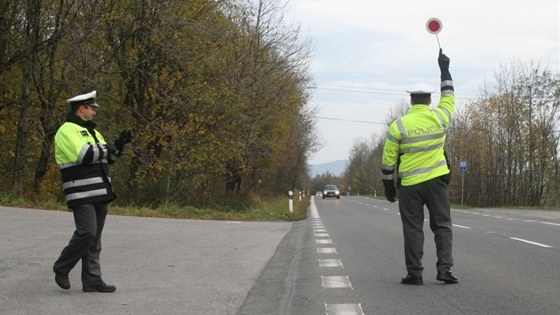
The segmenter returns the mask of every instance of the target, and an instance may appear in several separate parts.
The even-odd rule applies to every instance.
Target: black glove
[[[383,182],[385,189],[385,193],[386,199],[392,203],[396,201],[396,193],[397,193],[396,189],[394,185],[394,181],[392,180],[383,180]]]
[[[449,70],[450,61],[449,57],[442,53],[442,49],[440,47],[438,59],[438,64],[441,71],[448,70]]]
[[[106,143],[105,146],[107,151],[109,155],[116,155],[118,154],[120,150],[118,150],[114,144],[110,143]]]
[[[449,71],[450,59],[449,57],[442,53],[442,49],[440,47],[438,59],[438,63],[440,70],[441,76],[441,80],[443,81],[447,80],[451,80],[451,75]]]
[[[132,140],[132,130],[126,130],[121,132],[117,140],[114,141],[114,143],[116,147],[119,151],[122,151],[125,145],[131,142]]]

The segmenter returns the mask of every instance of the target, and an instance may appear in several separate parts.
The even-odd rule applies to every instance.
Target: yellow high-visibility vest
[[[390,126],[385,141],[382,159],[383,180],[392,180],[398,162],[398,175],[401,180],[401,185],[406,186],[415,185],[446,174],[450,173],[444,153],[444,146],[446,138],[446,131],[454,114],[455,106],[455,100],[453,90],[443,92],[440,102],[436,108],[430,109],[428,105],[414,104],[408,114],[396,120]]]
[[[91,145],[96,143],[94,138],[85,127],[69,122],[65,122],[58,130],[55,136],[55,159],[60,168],[74,164],[81,164],[85,154]],[[96,130],[94,130],[96,136],[100,144],[106,144],[106,143],[102,135]],[[99,150],[95,146],[93,150]]]
[[[67,121],[59,128],[55,136],[54,142],[55,146],[55,158],[61,173],[65,197],[68,207],[73,208],[88,203],[109,202],[115,199],[115,195],[112,189],[111,180],[108,173],[108,163],[113,161],[117,158],[110,153],[106,146],[106,143],[102,135],[94,129],[89,129],[82,125],[78,119],[74,117],[75,122]]]

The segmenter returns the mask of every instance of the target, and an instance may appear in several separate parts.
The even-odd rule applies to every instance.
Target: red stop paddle
[[[442,25],[441,21],[437,18],[431,18],[427,21],[426,26],[426,28],[429,33],[436,35],[436,37],[438,44],[438,45],[441,50],[441,47],[438,36],[437,35],[441,30],[442,29]]]

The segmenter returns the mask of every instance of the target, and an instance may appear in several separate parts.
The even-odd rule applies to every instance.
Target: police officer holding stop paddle
[[[381,166],[386,199],[395,203],[398,189],[400,215],[402,222],[404,238],[404,246],[407,275],[401,279],[401,284],[423,285],[423,268],[422,264],[424,235],[423,231],[424,215],[424,205],[428,209],[431,229],[434,234],[437,253],[437,280],[450,284],[458,283],[458,279],[452,273],[453,260],[452,255],[452,228],[448,187],[450,171],[444,149],[446,130],[449,126],[455,110],[454,88],[449,68],[450,60],[440,49],[438,59],[441,76],[441,98],[437,107],[430,110],[432,87],[425,84],[416,84],[406,91],[410,94],[411,109],[408,113],[391,123],[387,133],[384,146]]]

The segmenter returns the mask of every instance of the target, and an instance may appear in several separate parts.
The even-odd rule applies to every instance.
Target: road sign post
[[[468,170],[468,161],[466,160],[460,160],[459,163],[459,170],[461,174],[461,205],[463,205],[464,195],[464,175]]]

